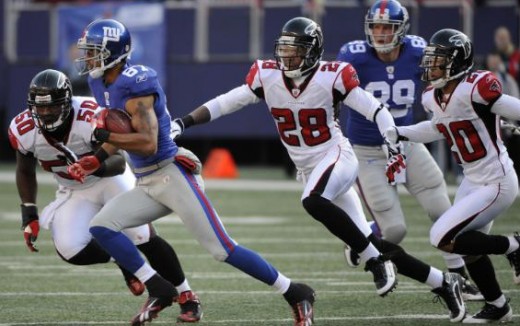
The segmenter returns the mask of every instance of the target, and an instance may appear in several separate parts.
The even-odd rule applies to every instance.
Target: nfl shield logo
[[[300,94],[300,89],[295,88],[293,89],[292,90],[292,94],[295,98],[296,97]]]

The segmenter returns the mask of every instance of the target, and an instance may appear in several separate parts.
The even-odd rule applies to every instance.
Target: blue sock
[[[250,249],[237,245],[225,261],[227,263],[257,279],[269,285],[273,285],[278,276],[278,271],[269,263],[258,254]]]
[[[113,231],[105,227],[97,226],[90,228],[90,232],[99,243],[117,262],[120,265],[133,274],[145,263],[139,252],[133,243],[122,233]]]

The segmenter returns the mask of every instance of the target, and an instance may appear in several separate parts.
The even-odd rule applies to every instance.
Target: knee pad
[[[324,198],[319,195],[315,195],[311,194],[311,195],[303,199],[302,202],[304,209],[315,219],[321,222],[322,222],[323,218],[322,214],[320,213],[323,213],[323,207],[325,207],[331,204],[329,200]]]

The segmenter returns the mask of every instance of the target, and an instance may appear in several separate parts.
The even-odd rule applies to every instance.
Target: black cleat
[[[466,318],[461,322],[471,324],[496,323],[503,322],[508,322],[512,320],[513,315],[512,310],[508,301],[504,306],[500,308],[486,302],[484,306],[477,314]]]
[[[389,260],[385,260],[380,256],[371,258],[366,262],[365,271],[369,271],[372,272],[377,291],[377,294],[383,297],[387,295],[390,292],[394,290],[398,282],[396,278],[396,269],[393,263]]]
[[[202,318],[203,314],[200,301],[197,295],[192,291],[183,291],[179,296],[176,301],[180,304],[181,312],[177,318],[177,322],[182,322],[191,323],[198,322]]]
[[[516,284],[520,284],[520,248],[518,248],[518,249],[511,253],[506,255],[507,259],[508,259],[510,264],[513,268],[513,282]],[[514,237],[516,241],[520,244],[520,236],[517,231],[516,233],[515,231]]]
[[[484,298],[482,294],[476,285],[472,284],[469,280],[465,280],[463,284],[462,285],[462,297],[464,301],[484,301]]]
[[[360,264],[360,257],[358,253],[353,250],[346,244],[344,246],[344,255],[348,266],[355,268],[359,266]]]
[[[459,322],[463,320],[466,315],[466,308],[462,296],[462,288],[464,280],[460,274],[456,273],[448,273],[444,273],[444,279],[441,287],[432,290],[433,293],[437,295],[436,299],[437,298],[442,299],[448,308],[450,312],[450,322]]]
[[[313,319],[314,315],[313,305],[315,300],[315,293],[313,289],[307,285],[302,283],[291,283],[289,289],[284,296],[290,305],[293,311],[294,322],[294,326],[309,326],[313,325],[314,321]]]
[[[152,319],[157,318],[160,311],[161,311],[167,307],[172,305],[173,299],[174,298],[170,296],[166,297],[151,297],[150,295],[141,309],[141,310],[131,321],[131,326],[144,326],[146,322],[152,321]]]

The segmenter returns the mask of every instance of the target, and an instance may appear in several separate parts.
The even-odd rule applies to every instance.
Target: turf
[[[370,273],[346,267],[340,241],[332,237],[324,228],[305,213],[299,202],[300,191],[275,189],[265,191],[244,189],[228,190],[209,187],[208,194],[221,216],[230,235],[241,244],[259,252],[283,273],[297,281],[306,282],[316,290],[315,325],[449,325],[447,311],[441,304],[433,302],[434,297],[426,286],[401,276],[397,290],[385,298],[377,297]],[[40,253],[29,253],[24,245],[20,229],[19,202],[16,188],[12,182],[0,182],[0,325],[126,325],[144,301],[146,297],[133,297],[126,288],[118,269],[112,264],[82,267],[65,264],[55,253],[48,231],[43,231],[37,242]],[[203,303],[204,315],[201,325],[292,325],[290,309],[283,299],[269,287],[243,274],[226,264],[216,262],[191,236],[175,216],[170,216],[156,223],[160,234],[176,248],[192,287],[199,295]],[[443,270],[443,261],[438,251],[430,246],[427,238],[430,222],[413,198],[403,195],[402,202],[410,231],[402,245],[411,253]],[[520,294],[517,286],[512,283],[511,269],[505,257],[493,257],[499,280],[515,312],[520,310]],[[519,229],[518,215],[519,201],[495,223],[493,233],[510,233]],[[162,312],[153,325],[173,325],[179,308],[175,306]],[[54,186],[40,185],[38,202],[40,209],[54,197]],[[244,177],[260,176],[265,181],[270,173],[246,173]],[[469,311],[476,312],[482,303],[467,303]],[[283,178],[283,173],[275,172],[272,177],[279,180]],[[520,318],[516,314],[514,321],[519,322]]]

